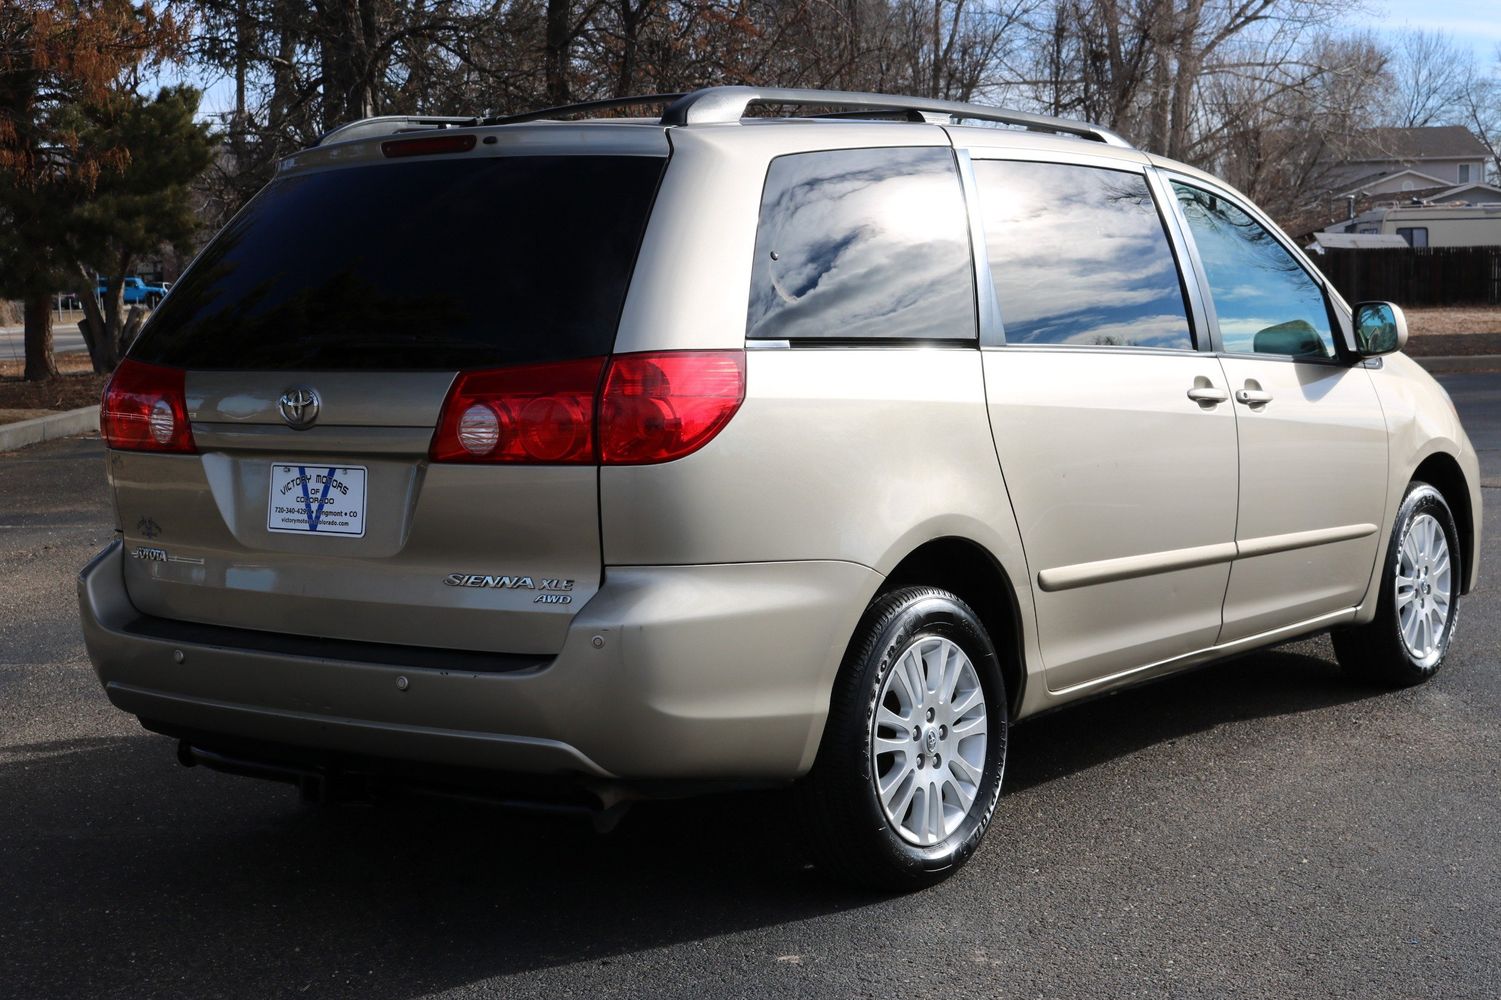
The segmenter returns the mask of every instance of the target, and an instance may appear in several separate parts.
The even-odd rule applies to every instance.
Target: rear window
[[[654,156],[475,157],[388,164],[325,171],[277,180],[253,200],[205,250],[149,322],[130,354],[141,361],[184,368],[247,370],[455,369],[562,360],[610,353],[629,279],[665,160]]]

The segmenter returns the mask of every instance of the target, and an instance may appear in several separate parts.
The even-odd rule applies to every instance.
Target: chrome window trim
[[[991,273],[984,227],[980,212],[978,188],[970,152],[967,148],[955,148],[955,154],[969,223],[972,266],[980,347],[996,347],[1006,345],[1003,316]]]
[[[1287,362],[1302,364],[1311,364],[1343,368],[1351,367],[1351,363],[1340,357],[1331,358],[1246,352],[1215,351],[1214,355],[1220,358],[1246,360]]]
[[[1180,358],[1207,354],[1207,352],[1192,349],[1119,345],[1038,344],[1029,343],[984,345],[981,350],[1021,353],[1047,352],[1052,353],[1095,353],[1114,356],[1123,354],[1174,357]]]
[[[1186,184],[1189,179],[1152,165],[1147,171],[1154,176],[1166,213],[1172,218],[1175,235],[1182,243],[1193,281],[1188,283],[1194,285],[1205,320],[1206,346],[1209,351],[1217,356],[1224,354],[1217,313],[1206,272],[1180,203],[1170,184],[1175,177],[1181,177]]]
[[[1180,283],[1188,305],[1191,330],[1196,350],[1211,355],[1219,349],[1218,325],[1211,298],[1207,294],[1207,284],[1202,277],[1203,269],[1171,188],[1156,168],[1149,164],[1144,167],[1144,173],[1162,219],[1178,270]]]

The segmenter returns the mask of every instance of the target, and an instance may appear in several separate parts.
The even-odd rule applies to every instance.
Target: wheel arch
[[[1012,581],[998,560],[981,545],[967,538],[956,536],[944,536],[926,541],[910,552],[896,564],[883,582],[876,596],[909,586],[931,586],[950,591],[971,607],[980,618],[996,649],[1008,695],[1008,707],[1013,721],[1022,704],[1027,677],[1022,613]]]
[[[1460,541],[1461,571],[1461,595],[1470,592],[1469,582],[1473,577],[1471,570],[1475,553],[1475,526],[1471,504],[1471,492],[1463,471],[1455,457],[1448,453],[1440,451],[1429,455],[1414,469],[1410,479],[1427,483],[1437,489],[1443,496],[1453,513]]]

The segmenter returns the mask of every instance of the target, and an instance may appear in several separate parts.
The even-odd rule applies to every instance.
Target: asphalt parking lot
[[[962,875],[928,892],[896,898],[833,889],[800,862],[793,818],[780,794],[732,796],[639,808],[608,838],[568,821],[527,818],[445,801],[337,808],[304,807],[288,788],[177,767],[171,741],[147,734],[107,703],[86,660],[76,622],[73,575],[111,533],[98,440],[55,441],[0,460],[0,996],[699,997],[739,996],[1004,997],[1501,997],[1501,587],[1501,375],[1444,376],[1486,465],[1484,585],[1463,603],[1457,644],[1442,674],[1426,687],[1394,693],[1354,686],[1337,675],[1326,638],[1286,646],[1033,721],[1014,729],[1006,791],[987,843]]]

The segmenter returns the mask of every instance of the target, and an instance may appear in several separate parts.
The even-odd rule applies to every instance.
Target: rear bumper
[[[755,781],[791,779],[810,768],[828,710],[829,694],[848,639],[879,580],[877,572],[857,564],[832,561],[609,569],[604,587],[577,613],[559,655],[535,667],[496,672],[435,663],[414,653],[412,663],[391,662],[388,646],[375,663],[330,654],[313,639],[300,656],[295,640],[235,646],[232,630],[145,628],[124,587],[120,543],[101,551],[78,578],[85,646],[109,698],[119,708],[162,726],[297,747],[506,772],[640,780],[661,779]]]

